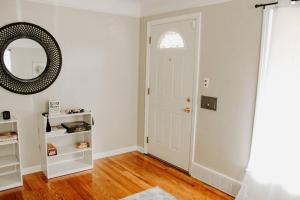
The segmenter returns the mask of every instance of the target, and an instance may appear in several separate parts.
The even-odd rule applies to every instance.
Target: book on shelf
[[[16,140],[18,139],[17,134],[16,132],[2,132],[4,133],[0,133],[0,142],[5,142],[9,141]]]

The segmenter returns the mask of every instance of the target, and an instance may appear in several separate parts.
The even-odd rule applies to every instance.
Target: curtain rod
[[[274,3],[261,4],[257,4],[256,3],[255,8],[258,8],[263,7],[264,10],[266,6],[276,5],[279,3],[277,2],[272,2]]]
[[[255,8],[258,8],[263,7],[264,10],[266,6],[276,5],[280,3],[277,1],[277,2],[262,4],[257,4],[256,3]],[[300,0],[291,0],[292,3],[296,3],[298,1],[300,1]]]

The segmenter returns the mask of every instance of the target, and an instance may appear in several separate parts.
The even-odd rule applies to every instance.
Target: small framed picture
[[[60,102],[58,101],[49,101],[48,109],[49,115],[58,114],[60,113]]]

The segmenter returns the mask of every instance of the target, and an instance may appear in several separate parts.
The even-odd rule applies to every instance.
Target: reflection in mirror
[[[45,51],[41,45],[35,41],[30,39],[17,39],[8,45],[4,53],[4,63],[8,71],[15,76],[21,79],[32,79],[37,77],[42,74],[46,67],[47,61],[47,56]]]

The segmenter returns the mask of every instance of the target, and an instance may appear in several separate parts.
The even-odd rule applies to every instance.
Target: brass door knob
[[[184,112],[189,113],[191,112],[191,108],[186,108],[185,107]]]

